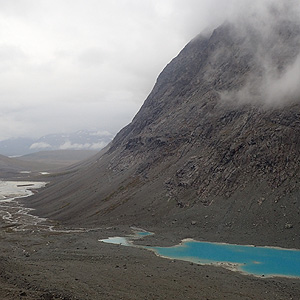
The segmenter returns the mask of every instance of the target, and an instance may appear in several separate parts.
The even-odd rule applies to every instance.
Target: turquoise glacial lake
[[[300,277],[300,250],[266,247],[262,247],[228,244],[218,243],[202,242],[191,240],[184,240],[181,244],[171,247],[155,247],[134,245],[134,240],[144,237],[152,233],[144,232],[137,232],[135,235],[126,237],[117,237],[101,240],[102,242],[142,248],[153,251],[158,255],[166,258],[187,261],[204,265],[216,265],[236,271],[257,276],[269,277],[273,276]]]
[[[157,255],[173,259],[178,259],[203,264],[219,265],[246,273],[259,276],[285,276],[300,277],[300,251],[267,247],[260,247],[237,245],[191,241],[186,241],[179,245],[172,247],[148,247],[157,253]]]

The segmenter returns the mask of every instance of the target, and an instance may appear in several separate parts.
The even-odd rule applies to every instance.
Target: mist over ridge
[[[220,96],[225,101],[241,103],[257,103],[265,105],[265,107],[271,107],[284,105],[300,101],[300,88],[298,83],[300,82],[300,4],[295,1],[254,1],[247,11],[245,8],[239,12],[236,17],[228,18],[225,24],[230,27],[231,33],[235,40],[239,42],[241,47],[240,51],[244,51],[251,66],[251,70],[239,87],[233,90],[221,91]],[[216,57],[228,54],[232,49],[224,49],[220,48],[216,54]],[[242,8],[243,0],[240,5]]]
[[[69,1],[65,0],[37,1],[0,1],[0,23],[2,30],[0,34],[0,73],[2,101],[0,103],[1,116],[0,121],[1,129],[0,140],[19,137],[37,137],[56,132],[71,132],[86,128],[103,128],[115,134],[124,126],[130,122],[153,87],[156,77],[169,60],[177,55],[184,45],[201,32],[211,33],[216,28],[227,21],[236,25],[240,32],[244,29],[243,23],[248,23],[265,38],[276,22],[287,21],[299,24],[299,2],[292,0],[280,1],[270,0],[167,0],[163,1],[153,0],[131,0],[119,2],[105,0]],[[263,76],[272,84],[282,77],[272,71],[272,76]],[[290,73],[282,80],[289,82]],[[274,98],[268,91],[267,98]]]

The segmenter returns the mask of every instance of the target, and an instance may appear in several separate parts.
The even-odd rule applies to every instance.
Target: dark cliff
[[[147,228],[168,226],[169,230],[188,230],[196,236],[213,240],[250,242],[300,246],[297,234],[300,229],[299,217],[300,209],[299,172],[300,140],[300,97],[296,94],[275,104],[270,99],[263,84],[269,71],[261,61],[266,58],[278,78],[296,61],[300,46],[300,28],[288,22],[272,30],[273,35],[265,39],[253,29],[239,30],[231,24],[225,24],[213,31],[211,35],[196,37],[170,62],[159,76],[152,91],[131,123],[119,132],[107,149],[94,158],[75,168],[30,200],[30,204],[37,209],[36,213],[74,225],[125,224],[143,226]]]

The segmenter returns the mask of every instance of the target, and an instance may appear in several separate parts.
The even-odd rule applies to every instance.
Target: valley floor
[[[158,257],[153,253],[142,249],[102,243],[97,240],[111,236],[123,236],[132,232],[129,227],[101,228],[85,232],[58,232],[31,230],[27,231],[16,231],[0,223],[0,299],[36,299],[116,299],[120,300],[185,299],[273,299],[299,299],[300,291],[300,279],[274,278],[258,278],[251,276],[247,276],[218,267],[202,266],[186,262],[170,260]],[[177,244],[178,240],[172,240],[172,236],[166,233],[161,243]],[[143,241],[150,243],[158,243],[157,238]]]

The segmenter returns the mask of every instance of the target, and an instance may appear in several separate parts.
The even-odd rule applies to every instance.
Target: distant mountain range
[[[9,178],[10,180],[16,178],[18,179],[44,175],[48,175],[49,173],[58,172],[62,169],[78,163],[96,155],[99,152],[96,150],[54,150],[50,151],[42,151],[21,156],[16,158],[14,157],[8,157],[0,154],[0,176],[1,180]]]
[[[0,141],[0,154],[7,156],[19,156],[37,152],[41,151],[64,150],[100,150],[103,148],[112,140],[113,136],[112,134],[106,131],[97,131],[81,130],[73,133],[63,134],[49,134],[37,139],[27,138],[17,138]]]

